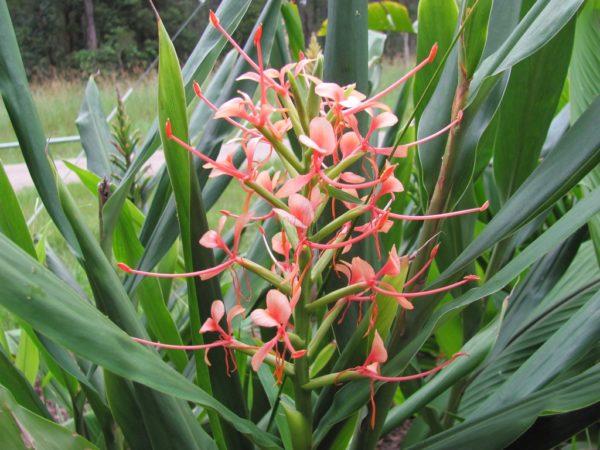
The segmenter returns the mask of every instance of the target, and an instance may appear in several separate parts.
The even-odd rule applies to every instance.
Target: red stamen
[[[479,280],[479,277],[475,275],[468,275],[458,282],[454,283],[450,285],[427,291],[423,291],[411,293],[401,293],[380,288],[381,287],[373,286],[374,290],[385,295],[396,297],[410,298],[421,297],[443,292],[447,291],[465,284],[470,281]]]
[[[149,341],[141,338],[131,337],[131,339],[142,344],[159,348],[171,349],[180,350],[200,350],[213,348],[221,346],[225,346],[229,344],[228,342],[220,340],[212,343],[199,345],[180,345],[166,344],[158,342]]]
[[[429,215],[406,215],[389,212],[376,207],[372,207],[373,210],[378,213],[383,213],[387,212],[390,218],[402,220],[416,221],[429,220],[433,220],[444,219],[468,214],[473,213],[483,212],[487,209],[489,205],[489,201],[487,201],[480,207],[446,213],[435,214]]]
[[[401,84],[416,74],[422,68],[433,61],[437,52],[437,44],[434,44],[428,57],[408,72],[398,80],[386,88],[385,89],[359,105],[343,111],[342,114],[345,115],[354,114],[368,108],[372,103],[376,102],[398,87]]]
[[[238,52],[250,65],[256,72],[260,72],[258,65],[251,59],[237,43],[227,31],[221,26],[219,21],[215,14],[211,11],[209,16],[211,23],[229,42]]]
[[[397,382],[408,381],[426,377],[430,375],[438,372],[450,364],[460,356],[467,356],[468,354],[464,352],[459,352],[452,356],[453,357],[442,364],[430,370],[413,375],[397,377],[388,377],[384,376],[374,373],[369,370],[364,370],[360,371],[364,376],[373,380],[391,382]]]
[[[420,270],[409,280],[404,283],[404,287],[410,286],[413,283],[421,277],[432,263],[438,251],[440,244],[436,244],[432,250],[430,254],[430,256],[428,260]]]
[[[234,258],[211,268],[194,272],[184,273],[168,273],[150,272],[133,269],[124,263],[117,263],[117,266],[122,270],[128,273],[139,275],[150,276],[160,278],[179,278],[200,277],[209,275],[213,276],[223,271],[235,263],[237,262]]]

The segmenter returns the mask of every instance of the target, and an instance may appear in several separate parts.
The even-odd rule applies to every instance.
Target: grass
[[[67,80],[54,79],[41,83],[31,85],[32,94],[47,137],[60,137],[78,135],[75,123],[82,102],[87,80]],[[116,105],[116,95],[115,90],[117,87],[123,96],[129,87],[135,86],[132,93],[126,102],[126,111],[143,137],[156,115],[157,81],[156,75],[152,72],[138,83],[138,78],[129,76],[119,79],[115,76],[99,76],[95,78],[100,91],[103,108],[107,116]],[[399,60],[385,60],[377,91],[387,86],[407,71],[404,63]],[[82,150],[79,142],[62,144],[53,144],[50,149],[52,156],[58,159],[76,157]],[[17,141],[12,128],[4,105],[0,102],[0,143]],[[5,164],[23,163],[19,148],[12,149],[0,149],[0,157]],[[393,107],[398,95],[397,91],[383,99],[385,103]]]
[[[75,123],[84,95],[87,80],[61,80],[55,79],[38,84],[34,84],[31,88],[33,97],[47,137],[60,137],[78,135]],[[151,124],[156,115],[157,79],[153,72],[136,85],[126,104],[126,109],[135,126],[143,135]],[[120,79],[98,76],[96,81],[101,94],[101,100],[104,112],[107,116],[116,105],[116,87],[123,96],[128,88],[132,86],[137,82],[137,78],[127,77]],[[82,149],[79,143],[58,144],[52,145],[50,150],[54,158],[68,158],[77,156]],[[0,103],[0,124],[8,124],[0,126],[0,143],[16,141],[16,137],[12,128],[4,105]],[[23,162],[20,150],[16,149],[0,149],[0,155],[5,164],[11,164]]]

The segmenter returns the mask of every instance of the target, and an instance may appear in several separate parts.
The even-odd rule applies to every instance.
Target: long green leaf
[[[526,58],[545,45],[564,27],[575,14],[584,0],[540,0],[535,3],[513,31],[496,51],[484,60],[474,74],[470,92],[475,93],[482,85],[485,78],[505,71]]]
[[[215,261],[212,250],[198,245],[198,241],[209,229],[199,184],[194,167],[191,154],[169,139],[165,130],[161,128],[161,137],[169,176],[175,199],[186,270],[188,272],[206,269],[215,266]],[[173,135],[186,142],[188,141],[187,113],[183,79],[174,47],[161,21],[159,20],[159,90],[158,100],[159,124],[170,122]],[[242,417],[247,414],[238,374],[228,375],[225,360],[227,356],[223,350],[215,349],[212,363],[209,369],[201,358],[196,358],[197,384]],[[213,301],[222,298],[219,284],[216,278],[205,281],[199,279],[187,278],[187,290],[190,324],[192,331],[192,343],[201,345],[205,339],[195,331],[200,329],[202,322],[211,316],[211,305]],[[211,425],[217,442],[230,448],[244,446],[242,438],[225,424],[220,424],[218,416],[211,414]]]
[[[568,411],[580,409],[600,401],[600,390],[596,389],[600,381],[600,363],[596,365],[581,374],[557,384],[538,391],[534,394],[510,403],[498,410],[474,420],[465,422],[411,447],[413,449],[443,450],[453,448],[478,448],[482,442],[486,442],[486,448],[492,450],[505,448],[509,444],[532,424],[538,415],[545,411]]]
[[[399,426],[414,413],[426,405],[453,385],[460,379],[470,374],[482,363],[493,347],[499,332],[501,321],[496,322],[472,338],[462,349],[467,355],[443,370],[414,394],[409,397],[400,405],[391,409],[386,420],[382,434],[386,434]]]
[[[539,155],[559,100],[569,64],[575,22],[571,21],[546,45],[540,50],[513,67],[505,94],[498,112],[498,122],[495,133],[493,162],[496,183],[503,199],[510,197],[537,166]]]
[[[496,390],[472,413],[466,419],[470,420],[500,410],[507,404],[522,399],[545,385],[563,371],[567,369],[582,356],[588,352],[591,346],[596,344],[600,338],[600,292],[591,298],[556,331],[500,388]]]
[[[418,28],[416,56],[417,61],[421,61],[427,58],[434,44],[438,44],[438,55],[444,55],[449,48],[453,38],[459,11],[456,2],[452,0],[421,0],[418,5]],[[417,109],[417,120],[421,116],[424,106],[428,104],[430,99],[434,94],[433,90],[437,85],[440,75],[436,79],[428,92],[424,92],[440,63],[439,57],[418,72],[415,77],[413,91],[415,101],[422,99],[422,106]]]
[[[36,253],[25,218],[15,193],[12,187],[1,162],[0,163],[0,210],[3,212],[0,215],[0,231],[22,248],[33,257],[37,257]]]
[[[191,102],[193,98],[193,80],[202,84],[214,66],[226,42],[225,38],[211,25],[205,29],[183,69],[183,75],[186,86],[187,99]],[[156,121],[145,139],[142,150],[126,173],[121,184],[117,190],[106,203],[104,209],[105,228],[108,235],[111,235],[123,205],[127,197],[131,185],[144,164],[158,147],[160,143],[158,126]],[[235,0],[221,3],[215,12],[223,27],[231,33],[235,30],[243,17],[251,2],[250,0]]]
[[[0,346],[0,385],[4,386],[13,396],[18,404],[37,414],[51,420],[50,415],[38,396],[20,371],[16,368],[4,349]]]
[[[484,251],[500,240],[512,234],[547,208],[563,195],[600,161],[600,127],[598,127],[596,118],[600,115],[600,99],[597,99],[559,141],[548,157],[544,160],[472,243],[438,279],[435,284],[443,283],[475,259]],[[573,153],[573,147],[579,150]]]
[[[0,386],[0,429],[5,429],[7,422],[12,422],[18,431],[19,440],[10,444],[4,439],[9,438],[4,432],[0,433],[0,444],[5,448],[35,448],[47,450],[86,450],[98,449],[95,445],[78,435],[46,418],[37,415],[17,403],[8,391]],[[21,446],[15,446],[20,441]]]
[[[600,93],[600,0],[588,0],[578,16],[575,33],[575,39],[569,77],[571,118],[574,122]],[[600,218],[596,217],[589,222],[590,233],[595,244],[597,258],[600,262]],[[586,192],[600,185],[600,168],[595,168],[582,183]]]
[[[81,299],[62,282],[15,246],[4,236],[0,234],[0,251],[5,257],[0,263],[0,303],[10,311],[28,322],[37,330],[77,354],[129,380],[137,382],[172,396],[197,403],[201,406],[215,410],[241,432],[247,435],[259,445],[268,448],[278,448],[278,443],[272,436],[261,431],[249,421],[239,417],[163,362],[156,352],[136,343],[105,316]],[[159,411],[151,411],[154,415]]]
[[[383,366],[382,371],[386,376],[396,376],[401,373],[438,326],[449,317],[469,305],[500,290],[532,264],[577,230],[594,214],[600,210],[600,189],[596,189],[591,197],[584,199],[494,276],[481,287],[473,289],[437,310],[419,329],[417,334],[407,339],[402,351],[395,355]],[[369,397],[369,383],[365,381],[350,382],[338,391],[336,398],[335,408],[330,409],[326,416],[322,418],[316,431],[317,435],[325,433],[335,424],[351,415],[359,408],[367,402]]]
[[[299,53],[305,51],[305,38],[302,27],[302,22],[299,14],[298,7],[295,3],[286,2],[282,4],[281,10],[287,32],[291,54],[293,59],[297,61],[299,58]]]
[[[46,209],[73,250],[77,253],[78,247],[72,230],[60,206],[57,189],[54,180],[54,175],[46,156],[46,141],[41,123],[29,89],[23,63],[20,55],[16,38],[5,0],[0,0],[0,92],[21,148],[26,163],[33,181]]]

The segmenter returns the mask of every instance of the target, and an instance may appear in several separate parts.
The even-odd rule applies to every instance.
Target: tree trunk
[[[94,11],[93,0],[83,0],[84,5],[85,25],[86,44],[86,48],[91,50],[95,50],[98,48],[98,44],[96,30],[95,26]]]

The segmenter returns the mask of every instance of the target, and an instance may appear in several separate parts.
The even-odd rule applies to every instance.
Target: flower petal
[[[261,309],[257,309],[252,312],[250,316],[253,323],[258,326],[268,328],[273,327],[277,327],[280,325],[277,320],[272,317],[267,310]]]
[[[267,313],[281,325],[285,325],[288,321],[291,315],[291,308],[290,303],[287,297],[282,293],[275,289],[271,289],[267,294],[266,298],[267,308]]]
[[[211,316],[218,324],[224,315],[225,311],[225,307],[222,301],[220,300],[214,300],[211,306]]]
[[[369,365],[373,363],[383,363],[387,360],[388,356],[387,351],[385,348],[383,341],[377,330],[375,330],[374,338],[370,352],[364,365]]]
[[[251,360],[251,365],[254,371],[258,371],[259,368],[266,357],[277,342],[277,338],[275,338],[262,345],[258,350],[253,356]]]
[[[325,117],[316,117],[310,121],[310,139],[316,143],[326,154],[330,154],[336,149],[337,142],[333,128],[330,122]]]

